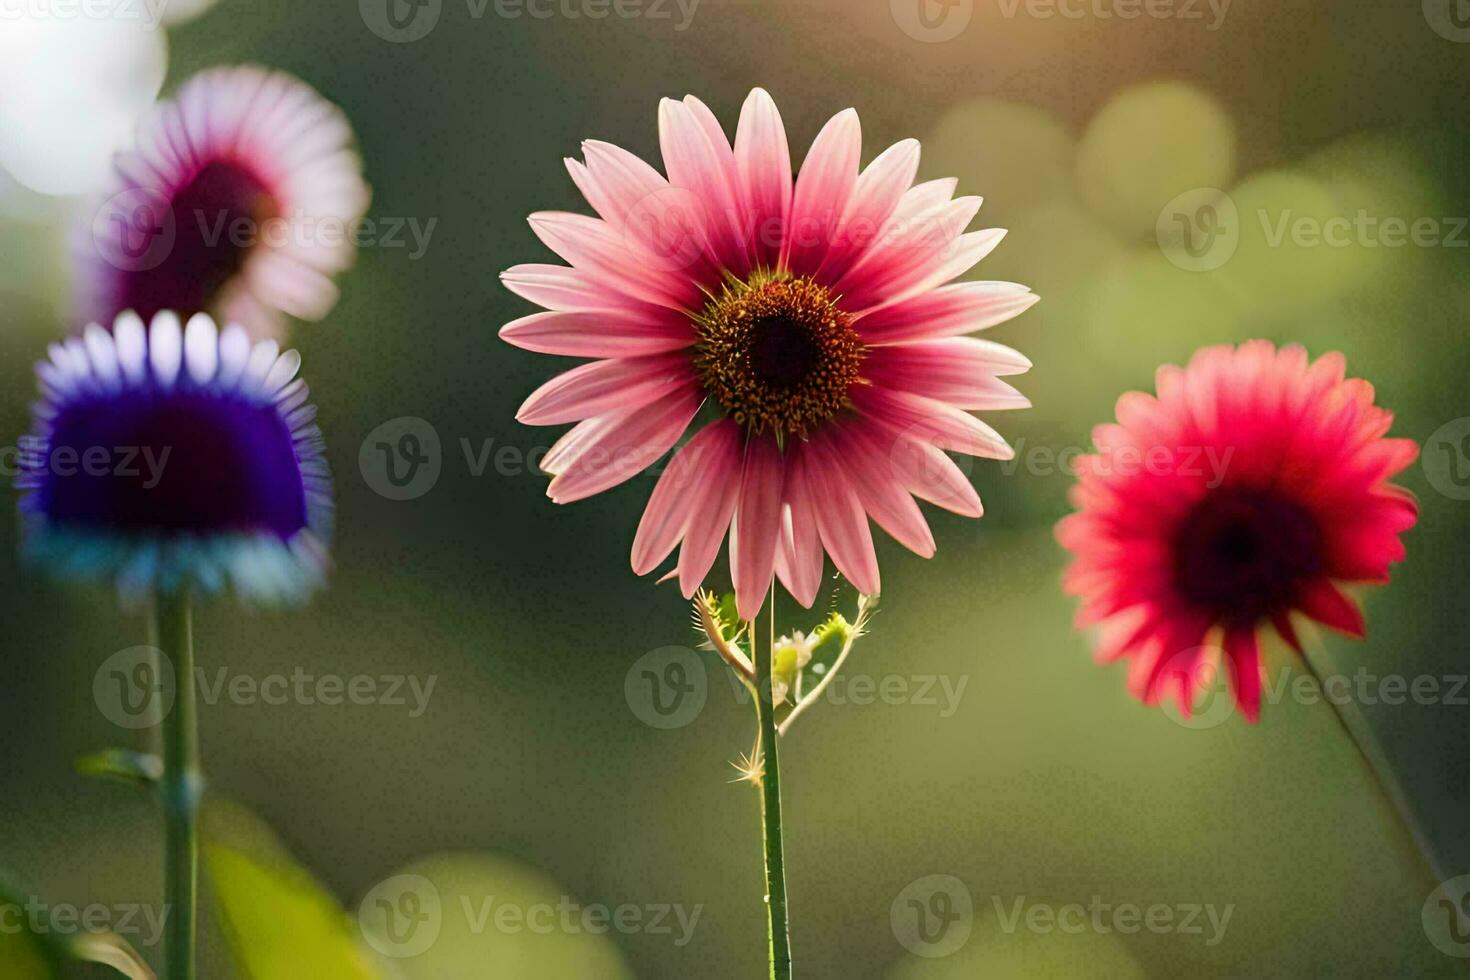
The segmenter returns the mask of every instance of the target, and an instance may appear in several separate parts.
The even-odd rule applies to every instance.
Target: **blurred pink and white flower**
[[[978,494],[945,451],[1004,460],[1013,454],[1002,438],[970,411],[1025,407],[1026,399],[999,378],[1029,369],[1026,357],[1000,344],[965,336],[1016,316],[1038,299],[1024,286],[1001,282],[955,282],[1000,243],[1002,230],[965,231],[981,205],[978,197],[954,197],[955,179],[914,184],[920,145],[904,139],[860,169],[861,135],[857,112],[846,109],[825,124],[794,177],[783,122],[769,94],[756,88],[744,103],[733,145],[710,110],[693,96],[661,103],[658,126],[666,175],[609,142],[586,141],[582,160],[566,160],[571,176],[599,217],[545,211],[529,217],[534,232],[569,265],[519,264],[501,275],[508,289],[546,309],[503,326],[501,338],[528,350],[592,360],[554,378],[527,399],[517,418],[533,426],[577,423],[544,457],[551,499],[562,504],[605,491],[652,465],[695,429],[658,478],[632,546],[633,569],[648,574],[679,548],[677,571],[684,594],[692,595],[709,571],[728,532],[731,573],[742,618],[754,618],[774,577],[808,607],[820,589],[825,555],[862,593],[877,593],[881,582],[868,518],[925,558],[935,553],[935,541],[914,497],[975,518],[983,512]]]
[[[283,314],[306,320],[321,319],[339,296],[332,277],[350,265],[355,257],[355,229],[371,198],[345,115],[306,84],[286,74],[245,66],[209,70],[187,81],[172,101],[160,103],[140,127],[136,148],[116,158],[114,179],[76,234],[78,322],[112,323],[117,314],[130,309],[146,320],[160,311],[205,312],[244,326],[256,337],[280,335]]]

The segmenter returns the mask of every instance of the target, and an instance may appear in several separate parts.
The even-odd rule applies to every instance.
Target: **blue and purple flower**
[[[196,314],[182,327],[178,315],[168,311],[155,314],[149,327],[132,311],[118,316],[110,332],[94,322],[81,335],[53,345],[37,369],[41,392],[31,433],[20,448],[18,481],[26,551],[31,561],[62,578],[114,581],[125,604],[137,603],[156,593],[232,591],[246,602],[269,604],[300,601],[322,585],[329,563],[326,547],[333,516],[330,475],[306,384],[296,377],[301,357],[294,351],[280,353],[275,340],[252,341],[238,324],[219,331],[209,315]]]

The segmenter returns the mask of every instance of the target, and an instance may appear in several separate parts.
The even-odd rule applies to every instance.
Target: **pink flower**
[[[1416,459],[1417,445],[1409,439],[1385,438],[1393,415],[1376,405],[1369,382],[1344,378],[1345,358],[1333,352],[1310,364],[1303,348],[1259,341],[1201,349],[1184,369],[1168,364],[1157,372],[1157,397],[1130,391],[1117,401],[1117,424],[1098,426],[1092,434],[1098,453],[1078,460],[1079,481],[1071,496],[1078,511],[1058,523],[1058,540],[1076,556],[1064,579],[1066,591],[1083,599],[1078,626],[1099,625],[1098,660],[1131,657],[1130,690],[1150,704],[1172,693],[1187,716],[1197,690],[1214,669],[1209,642],[1222,643],[1237,705],[1252,722],[1258,717],[1262,680],[1257,628],[1268,621],[1294,649],[1301,651],[1291,620],[1294,611],[1349,635],[1362,637],[1365,624],[1358,606],[1337,583],[1386,583],[1390,565],[1406,555],[1398,536],[1416,523],[1417,506],[1410,492],[1386,482]]]
[[[210,313],[223,322],[240,323],[256,336],[281,334],[281,313],[308,320],[321,319],[335,303],[338,291],[331,277],[352,264],[358,225],[370,198],[345,116],[305,84],[285,74],[248,66],[208,70],[187,81],[172,102],[161,103],[140,127],[136,148],[115,160],[115,178],[76,240],[78,321],[111,324],[119,313],[131,309],[146,321],[162,310]]]
[[[997,246],[1002,230],[964,232],[980,205],[979,197],[953,198],[954,179],[912,185],[920,154],[916,140],[891,146],[860,172],[861,134],[855,110],[840,112],[821,129],[794,181],[783,123],[769,94],[756,88],[744,103],[733,148],[710,109],[693,96],[660,104],[660,138],[667,178],[629,152],[596,140],[583,143],[584,161],[567,160],[571,176],[600,217],[550,212],[532,214],[529,223],[544,243],[571,265],[519,264],[501,276],[510,290],[547,309],[505,325],[501,337],[530,351],[594,359],[552,379],[528,398],[517,417],[533,426],[577,422],[544,457],[551,499],[562,504],[605,491],[650,466],[696,428],[661,473],[631,549],[634,572],[648,574],[679,547],[677,572],[685,596],[692,594],[710,570],[728,530],[730,567],[741,617],[754,618],[775,575],[801,603],[811,605],[821,584],[825,551],[840,572],[865,594],[879,591],[879,572],[868,517],[911,550],[930,557],[936,545],[914,496],[970,517],[982,514],[978,494],[944,450],[1005,460],[1012,452],[999,435],[967,410],[1025,407],[1026,400],[998,378],[1029,369],[1027,358],[999,344],[963,336],[1009,319],[1037,300],[1024,286],[994,282],[951,283]]]

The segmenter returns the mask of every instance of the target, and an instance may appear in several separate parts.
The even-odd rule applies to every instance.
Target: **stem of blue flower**
[[[196,969],[198,864],[198,818],[202,784],[199,762],[190,598],[186,591],[171,595],[159,595],[155,602],[155,629],[158,647],[173,665],[176,693],[174,703],[163,722],[162,742],[164,769],[160,789],[165,821],[165,907],[168,917],[166,959],[168,980],[195,980]]]
[[[775,641],[775,589],[773,585],[769,601],[769,641],[762,652],[753,623],[751,631],[751,646],[755,670],[762,753],[762,775],[759,788],[761,793],[768,930],[768,949],[771,980],[790,980],[792,972],[782,830],[777,727],[775,717],[772,671]]]
[[[1309,639],[1303,649],[1302,661],[1324,695],[1323,700],[1331,704],[1338,723],[1355,747],[1370,776],[1399,818],[1417,853],[1436,883],[1447,881],[1448,875],[1438,861],[1429,839],[1393,769],[1356,702],[1351,699],[1326,696],[1327,689],[1324,675],[1312,658],[1314,653],[1325,660],[1326,654],[1319,640]]]

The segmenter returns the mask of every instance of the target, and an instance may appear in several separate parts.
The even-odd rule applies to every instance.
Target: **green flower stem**
[[[769,944],[768,949],[771,980],[790,980],[792,971],[782,829],[777,727],[773,699],[772,666],[775,643],[775,589],[769,598],[770,612],[769,642],[762,651],[752,623],[750,644],[754,661],[762,756],[762,775],[759,787],[761,793]]]
[[[163,774],[160,789],[165,819],[165,907],[169,915],[166,950],[168,980],[195,980],[196,968],[198,864],[198,818],[202,781],[199,765],[190,597],[183,591],[175,595],[157,597],[155,605],[155,625],[158,647],[172,664],[175,678],[175,702],[162,723]]]
[[[1350,699],[1323,697],[1329,703],[1340,726],[1357,750],[1370,776],[1399,818],[1420,858],[1436,883],[1446,881],[1450,877],[1438,861],[1425,831],[1359,706]],[[1314,632],[1304,647],[1302,659],[1310,675],[1315,679],[1320,690],[1326,691],[1324,674],[1314,662],[1313,655],[1326,660],[1328,655]]]

